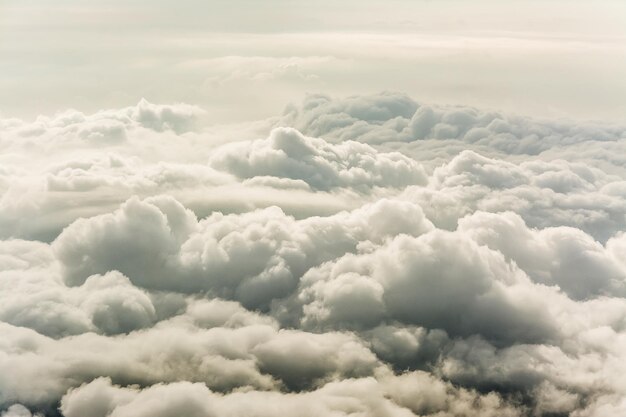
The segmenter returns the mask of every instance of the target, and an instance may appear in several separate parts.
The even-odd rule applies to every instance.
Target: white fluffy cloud
[[[155,105],[142,101],[136,106],[86,115],[73,111],[29,122],[1,119],[0,191],[0,411],[3,417],[62,416],[280,415],[383,416],[526,416],[617,417],[623,414],[626,382],[626,182],[625,135],[623,127],[541,121],[460,107],[441,107],[419,104],[400,93],[338,99],[311,95],[301,106],[290,106],[284,116],[246,127],[203,127],[197,123],[203,112],[188,105]],[[231,128],[240,138],[216,135]]]
[[[558,227],[535,230],[528,229],[518,215],[510,212],[497,215],[490,213],[480,212],[460,220],[459,230],[471,235],[477,242],[499,251],[526,271],[534,281],[549,285],[557,285],[572,298],[583,299],[604,294],[622,296],[626,295],[626,270],[613,254],[590,236],[575,228]],[[614,238],[610,246],[615,246],[619,240]]]
[[[311,188],[325,190],[341,186],[366,191],[373,186],[397,188],[412,184],[425,184],[426,175],[422,167],[413,160],[397,152],[391,153],[380,153],[368,145],[350,141],[335,145],[330,144],[321,139],[305,137],[295,129],[280,128],[273,131],[268,139],[251,142],[243,142],[227,145],[217,150],[210,163],[217,168],[222,168],[242,178],[249,178],[266,176],[305,181]]]
[[[491,251],[458,234],[436,231],[414,238],[401,236],[373,253],[345,257],[333,264],[326,264],[318,270],[311,270],[303,279],[303,288],[300,297],[304,304],[304,322],[377,323],[387,319],[434,329],[442,329],[454,336],[467,336],[478,334],[503,342],[533,342],[550,340],[558,331],[544,303],[557,295],[546,289],[531,285],[524,273],[506,262],[500,253]]]
[[[428,187],[412,187],[406,190],[406,198],[419,203],[433,222],[440,227],[454,230],[459,219],[478,210],[491,212],[514,211],[533,227],[569,226],[577,228],[604,242],[626,226],[626,198],[618,191],[624,182],[619,175],[612,175],[580,163],[572,163],[561,160],[546,162],[533,160],[516,164],[498,159],[485,157],[473,151],[466,150],[454,157],[448,162],[434,169]]]
[[[90,143],[103,145],[119,143],[127,139],[127,130],[138,128],[144,128],[159,132],[169,130],[179,134],[192,130],[195,122],[203,113],[200,108],[186,104],[166,105],[155,105],[143,99],[136,105],[117,110],[107,110],[88,115],[78,111],[70,110],[51,117],[40,116],[32,123],[25,122],[15,119],[10,123],[4,121],[3,126],[6,135],[10,137],[14,135],[35,145],[36,141],[49,140],[58,141],[62,144],[69,139],[79,139]]]
[[[239,215],[214,214],[198,222],[191,212],[170,197],[155,197],[144,201],[132,199],[123,204],[121,208],[113,213],[77,221],[63,231],[52,246],[62,268],[65,282],[70,285],[82,284],[89,276],[117,269],[126,275],[137,285],[150,289],[187,292],[208,291],[219,296],[236,299],[253,308],[267,307],[273,299],[287,296],[293,291],[300,276],[311,267],[350,252],[356,252],[368,244],[375,244],[400,233],[419,234],[433,228],[419,206],[409,202],[384,200],[350,212],[344,212],[328,217],[313,217],[297,221],[276,207]]]

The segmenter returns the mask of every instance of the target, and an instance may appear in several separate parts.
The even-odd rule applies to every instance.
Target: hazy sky
[[[464,104],[510,110],[521,114],[607,120],[621,119],[626,109],[626,3],[622,1],[454,1],[321,1],[279,0],[257,1],[53,1],[4,1],[0,2],[0,112],[5,115],[29,117],[70,108],[89,110],[130,105],[142,98],[158,102],[182,101],[206,108],[211,121],[240,120],[265,117],[281,111],[287,103],[300,100],[307,91],[334,95],[359,94],[387,90],[407,92],[420,101]]]

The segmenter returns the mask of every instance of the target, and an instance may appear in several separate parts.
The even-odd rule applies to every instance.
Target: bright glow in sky
[[[296,102],[309,92],[337,95],[372,93],[384,90],[403,91],[421,101],[473,105],[539,116],[619,120],[626,111],[626,3],[622,1],[477,1],[455,0],[433,1],[265,1],[109,1],[4,1],[0,3],[0,112],[8,116],[32,117],[69,108],[89,110],[133,104],[141,98],[159,102],[181,101],[199,105],[209,110],[209,119],[215,122],[266,117],[281,111],[289,102]]]

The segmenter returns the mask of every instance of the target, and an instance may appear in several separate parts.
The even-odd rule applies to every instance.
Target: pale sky
[[[402,0],[386,1],[188,1],[4,1],[0,5],[0,115],[30,118],[75,107],[87,111],[136,104],[142,97],[154,102],[185,102],[206,108],[209,120],[215,123],[256,119],[280,113],[288,103],[300,101],[306,93],[324,93],[336,96],[379,92],[385,90],[405,92],[421,102],[470,105],[536,116],[582,119],[621,120],[626,111],[626,4],[622,1],[413,1]]]

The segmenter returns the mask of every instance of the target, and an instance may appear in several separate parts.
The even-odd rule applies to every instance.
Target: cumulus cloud
[[[31,328],[42,334],[56,338],[88,332],[97,332],[107,334],[127,333],[134,330],[150,326],[155,323],[160,315],[165,314],[169,310],[168,302],[157,295],[150,294],[132,285],[128,278],[116,271],[111,271],[104,274],[90,276],[81,287],[67,288],[62,282],[58,265],[51,255],[50,248],[39,243],[24,241],[1,241],[0,246],[1,265],[0,280],[1,295],[0,320],[14,325]]]
[[[428,217],[438,226],[447,229],[455,229],[459,219],[478,210],[493,212],[514,211],[522,217],[526,223],[534,227],[568,226],[577,228],[604,242],[626,226],[626,201],[623,195],[612,191],[622,183],[621,177],[607,174],[598,169],[578,163],[571,163],[561,160],[547,162],[539,161],[528,161],[516,163],[483,156],[473,151],[466,150],[455,156],[448,162],[434,169],[427,187],[413,187],[406,190],[406,196],[409,200],[417,202],[423,207]]]
[[[160,132],[166,130],[170,130],[180,134],[192,130],[195,122],[203,113],[200,108],[186,104],[166,105],[156,105],[142,98],[137,105],[121,109],[105,110],[88,115],[75,110],[69,110],[50,117],[41,116],[31,123],[17,119],[12,123],[4,123],[5,133],[10,136],[14,135],[29,140],[50,140],[65,141],[70,138],[74,138],[93,143],[106,145],[122,142],[126,139],[128,130],[139,128],[145,128]]]
[[[584,299],[604,294],[622,296],[626,295],[626,271],[605,247],[578,229],[563,227],[558,227],[535,230],[527,228],[520,216],[510,212],[497,215],[490,213],[479,212],[460,220],[458,229],[473,236],[474,240],[500,252],[514,261],[530,275],[533,280],[548,285],[557,285],[573,299]],[[511,236],[515,236],[515,241],[511,241]]]
[[[0,202],[0,236],[51,241],[73,220],[109,211],[133,195],[148,197],[164,193],[174,195],[205,216],[212,211],[239,212],[280,204],[284,210],[299,216],[326,214],[357,207],[369,201],[391,194],[407,185],[426,183],[426,174],[420,164],[398,152],[381,152],[367,145],[355,142],[333,145],[321,139],[304,137],[299,132],[288,129],[277,129],[268,133],[268,139],[215,145],[203,136],[182,137],[171,132],[134,132],[125,143],[105,150],[93,144],[75,144],[81,150],[77,155],[60,152],[58,147],[52,147],[51,155],[37,155],[34,161],[15,160],[0,171],[0,188],[3,192]],[[294,189],[299,191],[298,199],[292,199]]]
[[[425,184],[426,176],[422,167],[413,160],[399,153],[380,153],[368,145],[355,142],[344,142],[338,145],[332,145],[320,139],[306,137],[294,129],[281,128],[273,131],[267,140],[237,143],[218,149],[210,161],[214,167],[224,169],[242,178],[249,178],[266,176],[304,181],[313,188],[323,190],[343,186],[365,191],[374,186],[399,188],[410,184]]]
[[[56,415],[71,416],[271,415],[392,416],[532,416],[611,417],[623,414],[626,382],[626,199],[624,129],[620,126],[537,120],[463,107],[429,106],[398,93],[339,99],[312,95],[253,134],[217,140],[210,127],[196,125],[202,111],[188,105],[154,105],[142,100],[137,106],[85,115],[75,110],[27,123],[16,119],[1,119],[0,192],[0,413],[5,417]]]
[[[423,373],[414,373],[396,377],[384,376],[380,381],[372,378],[362,379],[352,379],[327,384],[315,391],[288,395],[254,391],[217,395],[200,384],[181,383],[155,386],[144,390],[129,389],[111,385],[109,380],[96,380],[69,393],[63,399],[61,409],[68,417],[78,416],[85,411],[84,404],[92,403],[98,406],[99,416],[167,416],[181,413],[192,416],[245,415],[272,416],[278,414],[288,416],[350,415],[407,417],[417,415],[431,416],[440,415],[451,416],[476,415],[513,417],[521,415],[519,411],[505,403],[495,394],[481,396],[475,392],[454,388]]]
[[[70,285],[82,284],[89,276],[116,269],[127,275],[133,283],[151,289],[186,292],[207,291],[223,297],[236,299],[253,308],[267,307],[273,299],[289,295],[296,286],[299,277],[311,267],[349,252],[358,252],[370,242],[375,244],[400,233],[420,234],[433,227],[424,216],[420,207],[410,202],[383,200],[350,212],[344,212],[328,217],[315,217],[299,220],[285,214],[276,207],[238,215],[214,214],[198,222],[192,213],[170,197],[155,197],[144,201],[131,199],[113,213],[77,221],[64,230],[52,246],[62,268],[65,282]]]
[[[20,404],[14,404],[0,414],[3,417],[33,417],[32,413],[27,408]],[[34,416],[38,417],[42,414],[36,413]]]
[[[435,106],[418,103],[405,95],[394,93],[385,93],[368,96],[357,96],[340,99],[319,95],[312,95],[306,98],[301,106],[289,106],[282,122],[293,126],[305,133],[335,141],[356,140],[368,143],[428,141],[432,140],[459,141],[468,146],[477,146],[502,152],[506,154],[522,154],[535,155],[555,147],[559,148],[586,142],[613,142],[623,140],[626,136],[626,126],[591,123],[581,124],[565,121],[543,121],[461,106]]]
[[[360,325],[390,320],[444,330],[453,336],[469,336],[476,333],[501,342],[523,341],[527,342],[548,341],[557,331],[544,302],[556,296],[548,289],[531,285],[523,272],[505,261],[501,254],[480,246],[460,234],[436,231],[414,238],[401,236],[372,253],[354,256],[346,256],[333,264],[327,264],[316,270],[311,270],[303,279],[303,287],[299,296],[303,303],[304,323],[355,323]]]

